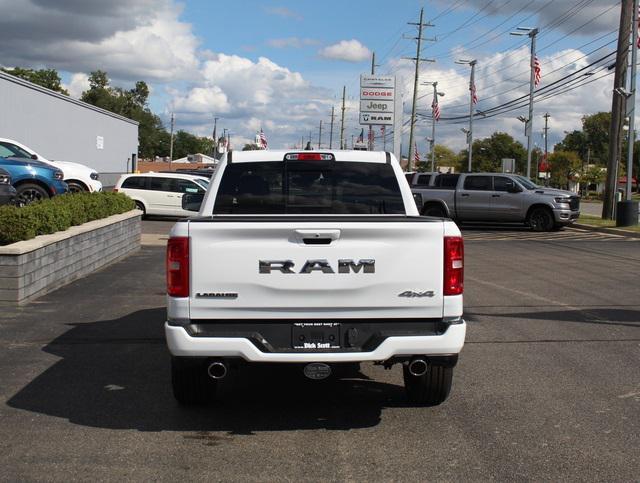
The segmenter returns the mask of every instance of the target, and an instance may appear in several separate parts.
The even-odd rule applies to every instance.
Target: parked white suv
[[[203,176],[174,173],[160,173],[151,172],[139,174],[122,174],[113,191],[125,193],[136,202],[137,208],[143,211],[145,215],[182,216],[193,216],[193,213],[182,208],[182,198],[185,193],[194,194],[203,194],[208,187],[209,179]]]
[[[80,192],[84,191],[93,192],[98,192],[102,190],[102,184],[99,180],[99,175],[95,170],[87,166],[77,163],[62,161],[50,161],[32,149],[14,140],[5,138],[0,138],[0,156],[5,157],[16,157],[33,159],[52,166],[62,171],[64,176],[64,180],[68,185],[70,192]]]

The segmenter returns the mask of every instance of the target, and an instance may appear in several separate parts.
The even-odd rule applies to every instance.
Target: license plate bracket
[[[292,325],[292,348],[298,350],[322,350],[341,349],[341,342],[341,324],[337,322],[297,322]]]

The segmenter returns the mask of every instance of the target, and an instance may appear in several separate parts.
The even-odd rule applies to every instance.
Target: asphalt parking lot
[[[312,382],[282,371],[254,370],[226,382],[224,402],[214,407],[183,409],[172,399],[169,376],[169,356],[163,341],[164,303],[163,248],[160,241],[173,221],[145,221],[144,232],[160,240],[127,259],[52,293],[27,306],[0,312],[0,480],[241,480],[245,481],[390,480],[543,480],[636,481],[640,469],[640,240],[571,230],[550,234],[534,234],[524,230],[466,229],[466,315],[469,325],[466,345],[455,373],[451,398],[440,407],[414,408],[405,401],[400,367],[390,371],[368,364],[349,379]]]

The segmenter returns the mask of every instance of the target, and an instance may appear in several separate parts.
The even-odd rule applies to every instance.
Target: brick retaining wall
[[[137,210],[86,223],[55,234],[39,236],[34,239],[0,247],[0,305],[13,305],[25,303],[71,282],[105,266],[126,257],[140,248],[141,232],[141,212]]]

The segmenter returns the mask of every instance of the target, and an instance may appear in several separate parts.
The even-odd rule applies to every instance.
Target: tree
[[[259,150],[261,149],[257,144],[253,143],[248,143],[243,146],[242,151],[246,151]]]
[[[603,168],[599,166],[591,165],[581,174],[580,179],[583,188],[586,194],[588,194],[588,187],[593,184],[597,184],[601,183],[605,180],[606,176],[606,172]]]
[[[435,160],[436,170],[440,167],[456,167],[458,164],[458,158],[455,152],[446,146],[437,143],[434,148],[435,154]],[[425,159],[416,165],[416,170],[422,172],[431,171],[431,153],[425,156]]]
[[[551,174],[551,185],[568,190],[569,184],[569,180],[579,172],[581,168],[582,162],[578,154],[572,151],[556,151],[550,155],[548,160]]]
[[[11,69],[4,68],[0,69],[2,71],[54,91],[67,95],[69,94],[62,86],[61,78],[56,70],[52,69],[44,69],[36,70],[16,67]]]
[[[173,151],[174,159],[185,157],[191,154],[203,153],[210,153],[213,147],[213,142],[211,139],[204,137],[199,137],[180,129],[175,135],[174,140],[174,149]]]
[[[591,115],[583,116],[582,121],[582,130],[575,130],[566,134],[565,138],[559,143],[555,145],[554,151],[572,151],[578,154],[581,159],[596,164],[605,165],[608,158],[609,128],[611,121],[611,113],[607,112],[601,112]]]
[[[522,173],[526,171],[526,164],[527,152],[523,145],[508,134],[501,132],[495,132],[488,138],[474,140],[473,147],[472,172],[502,172],[502,159],[515,159],[516,167],[516,171]],[[461,171],[467,171],[468,150],[462,150],[459,155],[458,166]]]
[[[168,156],[170,139],[159,117],[152,112],[147,106],[149,91],[147,84],[143,81],[138,81],[133,89],[129,90],[111,86],[106,72],[99,70],[90,73],[89,80],[90,89],[82,93],[81,100],[88,103],[134,120],[139,123],[139,157],[144,158],[152,158],[156,156]],[[180,153],[187,152],[178,156],[174,149],[175,157],[181,157],[198,152],[207,152],[198,150],[190,151],[191,145],[189,139],[184,148],[180,147]]]

